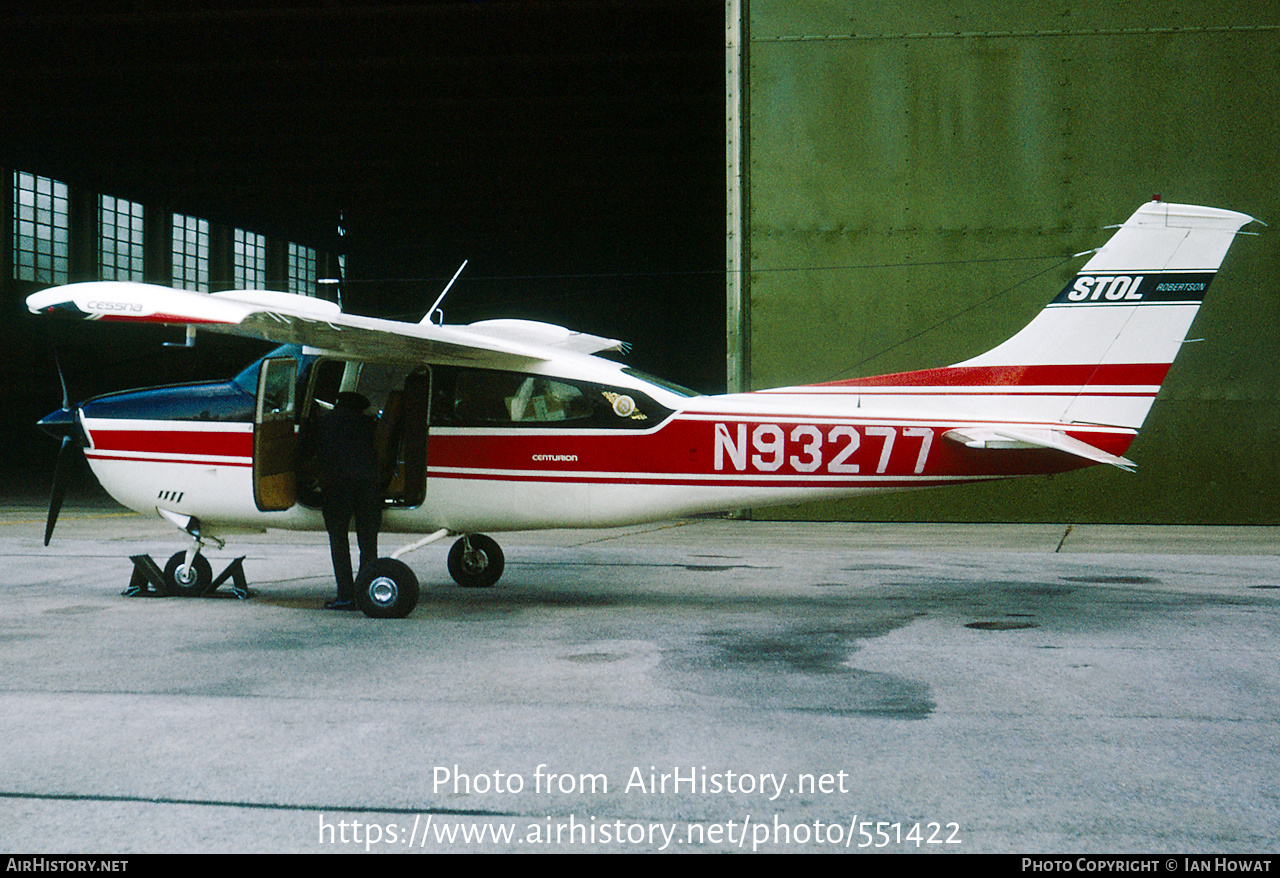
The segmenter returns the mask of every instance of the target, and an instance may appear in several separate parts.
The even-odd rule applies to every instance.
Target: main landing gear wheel
[[[177,596],[200,596],[210,587],[213,578],[209,561],[199,554],[195,555],[190,566],[184,571],[186,552],[180,551],[172,555],[166,565],[164,572],[165,581],[170,593]]]
[[[497,543],[491,538],[481,533],[462,537],[452,546],[448,556],[448,570],[456,582],[463,587],[492,587],[498,580],[504,571],[504,555]]]
[[[391,558],[380,558],[361,571],[354,584],[354,595],[356,603],[366,616],[373,618],[403,618],[409,615],[417,604],[420,594],[419,582],[411,569],[401,561]]]

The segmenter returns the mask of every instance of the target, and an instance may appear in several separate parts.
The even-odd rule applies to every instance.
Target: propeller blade
[[[68,448],[76,442],[70,434],[63,437],[56,461],[44,539],[44,545],[48,546],[62,506],[65,494],[66,464],[68,457]]]
[[[60,358],[56,346],[54,350],[55,365],[60,382],[62,391],[62,409],[66,411],[70,411],[70,406],[68,388],[63,369],[61,365]]]

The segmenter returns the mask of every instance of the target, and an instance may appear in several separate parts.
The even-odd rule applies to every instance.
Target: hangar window
[[[289,292],[304,295],[314,295],[317,281],[317,259],[316,250],[291,243],[288,248],[288,258]]]
[[[13,262],[15,279],[55,284],[66,283],[68,279],[69,205],[68,185],[58,181],[15,170],[13,177],[14,193]]]
[[[173,214],[173,266],[172,271],[173,285],[177,288],[209,293],[210,236],[209,221],[179,214]]]
[[[234,229],[234,282],[236,287],[242,289],[264,288],[266,284],[266,240],[264,236],[256,234],[240,229]]]
[[[103,280],[134,281],[143,281],[144,225],[144,210],[142,204],[106,195],[99,195],[99,262],[100,276]]]

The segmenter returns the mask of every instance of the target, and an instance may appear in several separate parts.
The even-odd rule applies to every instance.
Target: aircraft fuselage
[[[1075,469],[1090,462],[1042,447],[970,448],[953,431],[971,434],[989,423],[957,388],[922,390],[906,400],[843,386],[838,393],[809,388],[718,396],[685,395],[607,360],[585,356],[561,359],[556,370],[491,370],[456,366],[390,367],[302,354],[296,348],[262,360],[229,382],[158,388],[103,396],[83,404],[79,411],[87,458],[103,486],[124,506],[153,515],[158,508],[196,517],[211,529],[323,529],[317,498],[309,484],[308,433],[315,417],[341,389],[357,389],[375,401],[387,490],[384,528],[390,532],[468,532],[613,526],[735,508],[785,504]],[[1135,434],[1130,429],[1081,425],[1068,434],[1110,454],[1122,455]],[[276,412],[265,372],[270,361],[285,367],[288,403]],[[268,448],[271,414],[277,415],[276,450]],[[1028,420],[1027,429],[1055,427]],[[265,481],[284,483],[264,492]],[[1052,384],[1037,391],[1052,397]]]

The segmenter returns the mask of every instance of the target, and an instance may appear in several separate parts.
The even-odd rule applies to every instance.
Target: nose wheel
[[[207,540],[215,542],[219,549],[225,547],[225,541],[218,537],[204,532],[199,518],[157,507],[157,513],[190,535],[193,539],[190,548],[184,552],[178,552],[171,556],[164,569],[164,580],[170,594],[181,596],[201,596],[214,586],[214,580],[209,562],[201,553]],[[222,582],[229,573],[225,570],[217,582]]]
[[[502,550],[492,538],[482,534],[476,534],[463,537],[453,544],[448,556],[448,569],[451,575],[460,586],[479,588],[492,587],[502,575],[504,568],[504,556]]]
[[[213,580],[211,565],[203,555],[195,554],[188,564],[188,552],[180,551],[171,556],[164,570],[165,582],[171,594],[179,596],[201,596],[208,590]]]

